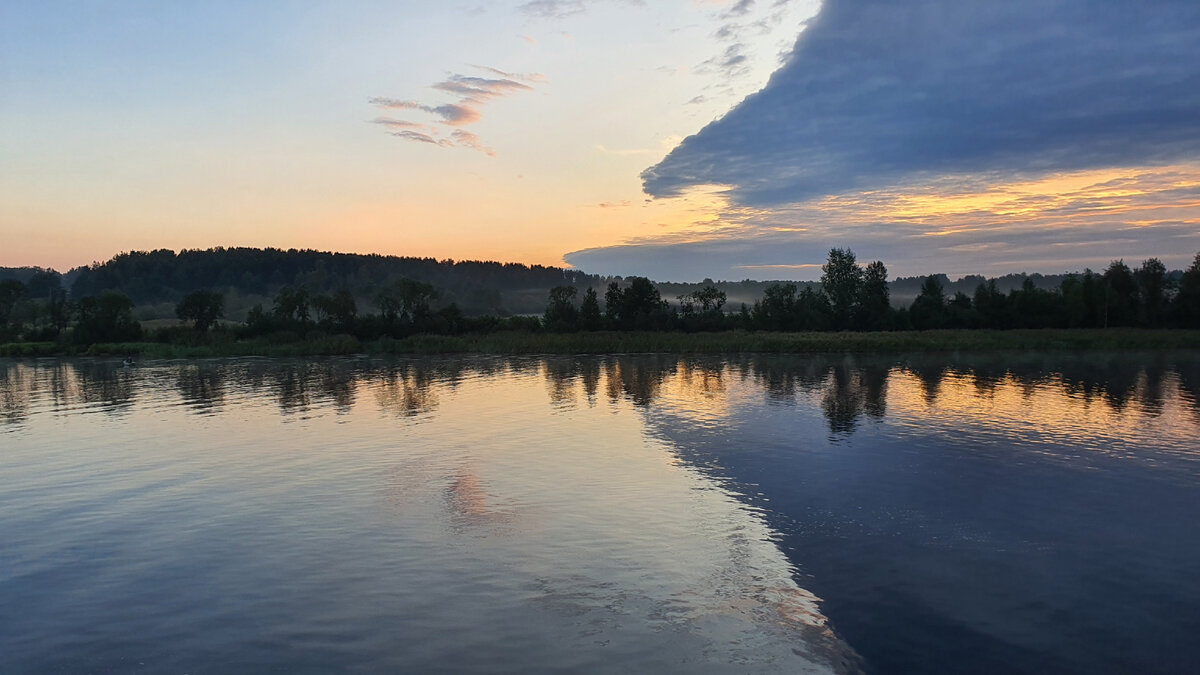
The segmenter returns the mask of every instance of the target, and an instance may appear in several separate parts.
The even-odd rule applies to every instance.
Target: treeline
[[[832,249],[817,284],[772,283],[765,288],[762,298],[733,310],[724,291],[710,283],[680,295],[670,304],[653,282],[641,276],[610,282],[601,297],[594,286],[565,283],[551,288],[541,316],[467,315],[455,302],[436,304],[443,292],[433,284],[403,277],[374,285],[369,311],[361,311],[357,295],[348,288],[318,293],[305,286],[282,285],[270,301],[252,306],[243,322],[226,322],[226,295],[208,288],[187,293],[174,305],[174,316],[187,324],[162,327],[147,333],[133,316],[134,301],[127,293],[109,288],[80,298],[65,292],[61,276],[51,270],[34,270],[24,283],[14,279],[0,281],[0,342],[53,342],[78,345],[143,340],[183,343],[211,340],[259,339],[280,343],[340,336],[358,341],[426,334],[454,335],[518,330],[531,332],[622,331],[882,331],[939,329],[1100,328],[1112,327],[1200,328],[1200,253],[1186,271],[1171,276],[1160,261],[1151,257],[1134,270],[1118,259],[1101,272],[1066,275],[1056,289],[1037,288],[1028,277],[1021,288],[1002,292],[995,279],[980,281],[972,293],[947,294],[940,274],[926,277],[912,305],[897,309],[891,303],[887,269],[880,260],[861,266],[850,249]],[[587,283],[595,278],[580,274],[575,280]]]
[[[1004,293],[997,280],[979,278],[973,293],[946,293],[943,275],[926,276],[909,307],[893,308],[886,268],[880,260],[861,266],[850,249],[832,249],[818,284],[772,283],[765,288],[762,298],[733,312],[728,311],[725,292],[710,283],[696,291],[678,296],[678,308],[670,306],[647,279],[632,278],[626,287],[614,282],[608,286],[603,316],[599,314],[598,299],[590,288],[577,308],[575,288],[552,288],[544,322],[546,329],[562,331],[607,329],[634,330],[660,330],[871,331],[892,330],[1143,327],[1148,328],[1184,327],[1200,329],[1200,253],[1185,272],[1170,276],[1162,262],[1152,257],[1133,270],[1121,260],[1113,261],[1105,271],[1064,275],[1058,288],[1040,288],[1027,276],[1020,287]]]
[[[405,279],[431,284],[439,290],[435,309],[455,304],[465,315],[541,314],[549,288],[566,285],[578,287],[580,299],[587,286],[603,294],[610,283],[628,284],[626,279],[587,274],[577,270],[523,264],[337,253],[294,249],[218,248],[203,250],[125,252],[105,262],[72,269],[61,277],[71,299],[98,295],[102,290],[117,290],[135,302],[135,315],[142,320],[174,317],[174,305],[194,290],[216,290],[225,296],[227,317],[241,322],[255,304],[268,304],[283,286],[305,289],[310,294],[326,294],[349,290],[362,310],[377,311],[374,297],[379,286]],[[729,308],[759,301],[774,282],[749,280],[731,281],[705,279],[702,283],[654,282],[661,294],[680,310],[677,298],[707,285],[727,294]],[[1020,288],[1028,278],[1040,289],[1057,289],[1064,276],[1018,275],[996,277],[997,288],[1004,293]],[[903,277],[889,281],[891,301],[896,307],[911,304],[925,278]],[[939,275],[948,296],[959,290],[971,294],[983,277],[967,277],[954,281]],[[27,283],[35,273],[50,271],[29,267],[0,269],[0,281],[11,279]],[[799,282],[798,292],[808,287],[820,290],[818,282]]]
[[[137,305],[174,304],[191,292],[203,289],[216,289],[229,297],[271,298],[281,287],[303,288],[313,294],[349,291],[362,304],[370,303],[379,287],[406,279],[438,287],[442,305],[454,304],[471,314],[503,314],[525,310],[539,311],[546,288],[566,284],[573,285],[600,284],[600,279],[576,270],[526,264],[325,252],[312,250],[263,248],[216,248],[201,250],[130,252],[118,255],[106,262],[69,271],[71,297],[97,296],[103,290],[119,290]],[[531,310],[522,300],[531,292],[536,292]]]

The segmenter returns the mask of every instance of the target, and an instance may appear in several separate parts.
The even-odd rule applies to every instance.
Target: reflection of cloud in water
[[[489,494],[474,469],[467,467],[454,476],[452,482],[445,492],[445,500],[456,530],[460,532],[480,528],[487,528],[490,534],[501,534],[505,527],[514,524],[516,515],[511,504],[504,505]]]

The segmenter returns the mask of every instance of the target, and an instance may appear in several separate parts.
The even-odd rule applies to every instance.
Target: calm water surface
[[[116,361],[0,361],[0,672],[675,672],[1188,673],[1200,666],[1200,354],[923,357],[918,359],[611,357],[165,361],[124,368]]]

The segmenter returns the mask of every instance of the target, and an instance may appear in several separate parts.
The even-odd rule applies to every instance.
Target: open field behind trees
[[[692,286],[669,302],[657,284],[643,277],[611,280],[599,290],[596,277],[569,270],[517,266],[505,273],[545,283],[561,280],[542,296],[540,315],[470,314],[443,298],[445,292],[434,284],[396,275],[374,285],[363,309],[359,294],[347,287],[321,292],[319,284],[281,285],[269,301],[256,303],[238,320],[229,319],[230,295],[214,287],[188,292],[172,305],[174,318],[139,322],[132,296],[112,287],[82,295],[116,273],[98,268],[76,278],[69,293],[54,271],[34,270],[22,280],[0,280],[0,353],[11,355],[121,351],[167,355],[308,354],[415,351],[562,352],[667,351],[737,352],[879,351],[1053,348],[1200,347],[1190,329],[1200,329],[1200,253],[1188,269],[1170,274],[1156,258],[1143,261],[1136,269],[1115,260],[1103,272],[1066,275],[1057,288],[1039,288],[1031,277],[1006,293],[997,281],[979,278],[973,292],[947,293],[942,275],[927,276],[909,306],[895,308],[884,262],[859,263],[851,250],[832,248],[817,284],[770,283],[753,303],[730,306],[727,293],[714,283]],[[426,261],[438,268],[501,271],[486,264]],[[145,255],[164,262],[181,257],[167,252]],[[150,298],[144,278],[127,277]],[[164,279],[170,266],[155,273]],[[1104,329],[1148,329],[1142,332]]]

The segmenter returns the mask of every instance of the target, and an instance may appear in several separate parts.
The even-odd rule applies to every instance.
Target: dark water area
[[[0,672],[675,672],[1200,673],[1200,353],[1143,354],[1009,354],[905,358],[680,356],[162,361],[127,368],[106,360],[0,361]]]

